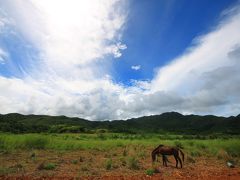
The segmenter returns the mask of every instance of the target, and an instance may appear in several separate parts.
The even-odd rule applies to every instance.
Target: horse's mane
[[[158,148],[163,147],[161,146],[165,146],[161,144],[159,146],[155,148],[152,152],[154,152],[158,150]]]

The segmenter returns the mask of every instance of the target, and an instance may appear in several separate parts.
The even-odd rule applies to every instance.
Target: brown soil
[[[153,168],[150,157],[147,150],[139,156],[136,156],[139,162],[137,168],[131,167],[128,163],[129,158],[134,155],[129,150],[127,155],[123,155],[123,149],[118,149],[113,152],[107,152],[94,150],[88,151],[61,152],[51,151],[39,151],[29,152],[25,151],[10,153],[4,153],[0,154],[0,179],[84,179],[91,180],[95,179],[118,180],[143,180],[152,179],[156,180],[167,179],[179,179],[224,180],[240,180],[240,169],[237,165],[235,168],[229,168],[224,160],[219,160],[213,157],[204,157],[186,158],[183,169],[175,168],[175,162],[173,158],[169,158],[171,162],[168,167],[163,167],[161,161],[154,165],[155,170],[157,168],[159,172],[154,174],[152,177],[145,174],[146,169]],[[41,167],[44,164],[49,164],[50,162],[56,166],[51,170],[47,170]],[[109,159],[112,159],[111,167],[108,169],[106,164]]]

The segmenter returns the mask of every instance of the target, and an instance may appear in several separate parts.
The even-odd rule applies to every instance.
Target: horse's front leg
[[[178,159],[176,155],[174,155],[174,157],[176,161],[176,169],[178,166]]]
[[[165,155],[162,155],[163,165],[164,167],[164,164],[167,168],[167,159]]]

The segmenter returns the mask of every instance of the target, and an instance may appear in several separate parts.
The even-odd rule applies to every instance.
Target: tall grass
[[[158,145],[161,144],[176,146],[182,148],[185,152],[194,156],[198,156],[206,154],[217,155],[220,150],[223,150],[228,153],[228,155],[235,157],[240,157],[240,138],[238,137],[233,138],[215,139],[207,139],[203,140],[199,139],[184,139],[180,136],[176,136],[176,139],[173,139],[174,135],[170,136],[169,135],[170,139],[162,138],[157,134],[140,135],[118,134],[105,133],[101,135],[97,134],[18,134],[20,135],[12,134],[0,134],[0,151],[28,150],[31,149],[41,149],[64,150],[87,150],[89,149],[104,150],[122,147],[126,149],[130,146],[139,147],[139,148],[146,147],[152,149]]]

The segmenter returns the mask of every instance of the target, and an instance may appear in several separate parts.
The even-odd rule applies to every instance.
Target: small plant
[[[38,170],[52,170],[56,168],[56,164],[52,163],[42,163],[38,166]]]
[[[81,170],[84,171],[89,171],[89,169],[88,165],[85,165],[81,167]]]
[[[127,156],[127,154],[128,154],[126,149],[124,149],[123,152],[123,156]]]
[[[183,149],[184,149],[184,148],[183,144],[179,141],[175,141],[174,143],[176,147]]]
[[[136,170],[140,169],[138,160],[134,157],[130,157],[128,160],[128,167],[131,169]]]
[[[145,159],[146,155],[146,152],[144,151],[142,151],[138,153],[138,157],[142,159]]]
[[[80,156],[79,160],[80,162],[84,162],[84,157]]]
[[[108,170],[112,169],[113,165],[112,164],[112,159],[108,159],[105,164],[105,169]]]
[[[122,166],[126,166],[127,164],[127,163],[124,157],[121,157],[120,160]]]
[[[204,144],[197,144],[197,147],[204,150],[205,149],[207,149],[207,146]]]
[[[35,158],[36,156],[35,152],[33,152],[30,156],[31,158]]]
[[[227,152],[222,149],[217,152],[217,157],[218,159],[222,159],[226,160],[230,158],[230,157]]]
[[[72,164],[77,164],[78,162],[78,160],[72,160],[72,162],[71,160]]]
[[[189,146],[192,146],[190,147],[194,146],[194,142],[193,141],[189,141],[191,142],[188,142]]]
[[[148,169],[145,171],[146,175],[152,176],[155,172],[155,170],[153,169]]]
[[[200,152],[198,151],[193,151],[190,153],[192,157],[197,157],[201,156]]]

